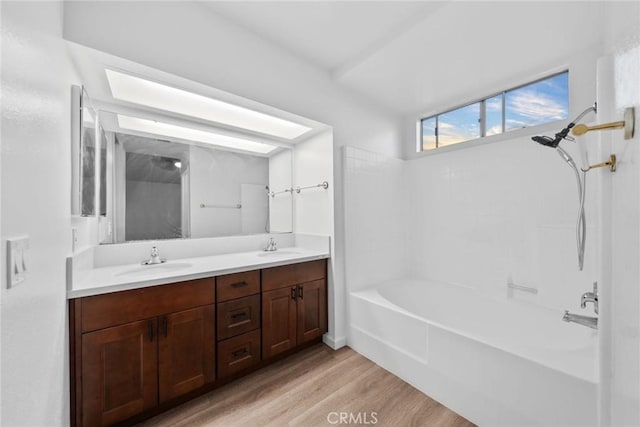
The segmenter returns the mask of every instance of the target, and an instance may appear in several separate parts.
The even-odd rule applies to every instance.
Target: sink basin
[[[301,254],[302,252],[298,250],[294,250],[282,249],[284,250],[268,251],[263,251],[258,253],[257,256],[262,257],[268,257],[280,255],[290,255]]]
[[[193,265],[189,263],[162,263],[164,264],[147,265],[143,265],[113,274],[116,276],[139,276],[151,274],[166,273],[179,270],[188,268]]]

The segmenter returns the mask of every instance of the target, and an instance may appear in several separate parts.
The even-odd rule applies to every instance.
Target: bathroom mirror
[[[292,201],[290,193],[269,197],[269,188],[291,188],[292,153],[289,148],[280,148],[267,156],[223,149],[207,144],[171,140],[167,138],[118,131],[106,130],[103,138],[109,170],[106,186],[108,195],[106,199],[108,228],[107,237],[102,243],[122,243],[131,241],[188,238],[197,238],[284,232],[292,232]],[[100,122],[109,123],[109,113],[100,112]]]
[[[97,114],[85,89],[80,86],[72,86],[72,207],[72,214],[86,216],[106,215],[106,148],[100,145],[100,140],[105,134],[103,129],[97,122]],[[98,193],[100,198],[95,198]]]

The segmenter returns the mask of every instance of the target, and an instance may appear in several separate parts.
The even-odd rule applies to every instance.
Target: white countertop
[[[273,252],[255,251],[170,260],[163,264],[143,266],[139,263],[96,268],[75,272],[71,282],[71,286],[67,293],[68,299],[102,294],[171,283],[277,266],[321,259],[330,257],[328,252],[297,247],[281,248]]]

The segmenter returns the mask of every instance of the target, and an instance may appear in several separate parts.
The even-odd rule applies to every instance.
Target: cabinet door
[[[215,376],[215,340],[214,336],[215,326],[215,310],[214,305],[204,306],[159,317],[159,398],[162,402],[196,389],[214,380]]]
[[[155,318],[150,320],[139,321],[88,333],[82,335],[82,425],[87,426],[109,425],[126,419],[156,405],[158,400],[157,389],[157,322]]]
[[[296,346],[296,305],[297,291],[296,287],[289,287],[274,290],[262,293],[262,328],[263,336],[262,340],[263,352],[263,360]]]
[[[319,337],[327,331],[327,318],[326,287],[324,279],[306,283],[297,286],[298,295],[297,302],[297,344],[299,345]]]

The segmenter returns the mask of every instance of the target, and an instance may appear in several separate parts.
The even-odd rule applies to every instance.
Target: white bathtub
[[[349,304],[349,345],[353,348],[430,396],[479,425],[485,426],[580,426],[597,425],[597,332],[586,327],[561,321],[563,313],[506,298],[502,300],[484,298],[475,291],[446,284],[412,280],[396,280],[368,289],[351,293]]]

